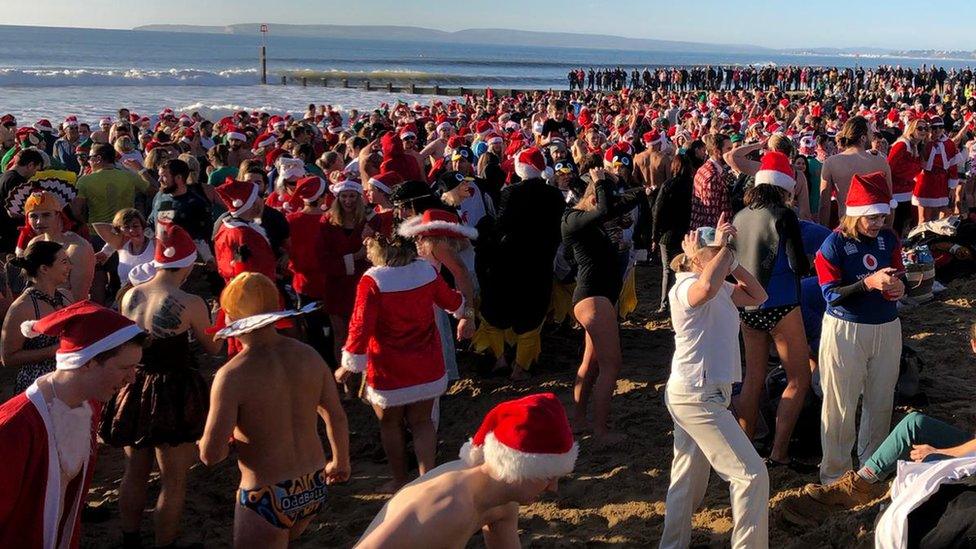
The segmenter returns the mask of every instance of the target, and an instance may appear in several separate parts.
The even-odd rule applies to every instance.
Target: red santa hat
[[[489,412],[473,438],[464,444],[460,451],[460,459],[470,467],[486,464],[494,475],[507,482],[518,482],[524,480],[540,480],[560,477],[572,473],[578,454],[578,445],[575,441],[563,406],[552,393],[540,393],[501,403]]]
[[[370,178],[368,182],[374,188],[378,189],[388,195],[392,193],[393,189],[403,183],[402,177],[395,171],[387,171],[378,174]]]
[[[228,176],[224,183],[215,189],[218,196],[228,209],[232,215],[240,211],[246,210],[253,206],[258,198],[259,193],[258,186],[252,182],[248,181],[240,181]]]
[[[530,147],[519,152],[516,157],[514,167],[516,173],[521,179],[526,180],[536,178],[543,177],[548,169],[542,151],[537,147]]]
[[[79,124],[77,117],[73,115],[66,117],[62,125],[63,128],[72,127],[77,127]]]
[[[812,135],[805,135],[800,139],[799,148],[799,152],[801,155],[810,156],[816,154],[816,138]]]
[[[411,137],[416,137],[417,135],[416,133],[417,129],[414,124],[407,124],[400,130],[399,135],[401,139],[405,139]]]
[[[346,179],[330,185],[329,190],[337,197],[342,191],[354,191],[362,195],[363,193],[363,188],[361,184],[351,179]]]
[[[299,179],[296,183],[296,193],[304,202],[309,204],[314,202],[322,196],[328,188],[325,181],[320,177],[312,175]]]
[[[188,144],[192,144],[193,139],[197,133],[191,128],[184,129],[181,137],[180,142]]]
[[[632,161],[631,156],[626,148],[621,146],[621,142],[607,149],[607,150],[604,154],[604,163],[608,165],[619,164],[627,167],[631,166]]]
[[[91,361],[95,356],[120,346],[143,332],[134,322],[116,312],[87,300],[78,302],[56,311],[38,320],[25,321],[21,325],[21,332],[27,339],[44,335],[59,338],[59,346],[55,356],[57,370],[71,370],[79,368]]]
[[[284,127],[286,124],[285,120],[279,115],[274,115],[269,118],[268,125],[271,129],[272,128]]]
[[[268,132],[262,134],[255,138],[254,149],[266,148],[275,145],[277,141],[277,137],[273,134]]]
[[[460,222],[460,218],[456,214],[436,208],[425,211],[422,215],[415,216],[401,223],[397,231],[401,236],[412,238],[421,236],[434,237],[463,238],[473,239],[477,238],[478,232],[475,228],[464,225]]]
[[[185,229],[169,220],[162,219],[157,222],[155,251],[153,263],[156,268],[171,268],[176,269],[191,266],[197,258],[196,246],[189,234]]]
[[[46,119],[41,119],[33,125],[33,128],[40,132],[53,133],[54,129],[50,121]]]
[[[475,125],[474,131],[479,134],[484,134],[492,129],[491,123],[487,120],[479,120]]]
[[[642,139],[647,147],[649,147],[663,143],[664,137],[659,131],[655,130],[651,130],[643,134]]]
[[[485,142],[490,145],[495,144],[503,143],[504,139],[501,135],[495,132],[491,132],[485,136]]]
[[[784,189],[792,193],[796,185],[795,174],[789,159],[785,154],[777,151],[768,151],[763,156],[760,163],[760,168],[755,177],[755,185],[766,184],[773,185]]]
[[[227,139],[232,139],[246,142],[247,140],[246,135],[240,131],[237,127],[232,126],[227,129]]]
[[[846,216],[868,216],[880,214],[890,214],[893,208],[897,206],[888,187],[884,172],[879,171],[863,175],[855,174],[852,179],[846,202]]]

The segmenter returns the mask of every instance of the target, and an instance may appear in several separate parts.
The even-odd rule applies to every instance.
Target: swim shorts
[[[257,488],[239,490],[239,504],[255,512],[273,526],[283,529],[290,529],[296,522],[314,515],[320,510],[326,499],[327,493],[325,468],[318,471],[304,475],[296,479],[283,481],[276,484]]]

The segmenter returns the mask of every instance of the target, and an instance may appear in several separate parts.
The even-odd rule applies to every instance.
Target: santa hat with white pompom
[[[178,269],[192,266],[197,257],[197,250],[196,245],[186,230],[167,219],[157,220],[154,259],[147,264],[140,265],[130,271],[129,278],[132,285],[138,285],[151,279],[159,269]]]
[[[517,482],[530,479],[541,480],[561,477],[572,472],[578,453],[578,445],[574,440],[564,407],[552,393],[541,393],[501,403],[489,412],[474,437],[461,447],[460,459],[471,468],[486,463],[494,477],[507,482]]]
[[[86,300],[78,302],[56,311],[38,320],[25,321],[21,325],[21,331],[24,337],[32,338],[44,335],[59,338],[58,349],[55,356],[56,368],[60,370],[71,370],[80,368],[102,353],[120,346],[143,332],[134,322],[116,312]]]

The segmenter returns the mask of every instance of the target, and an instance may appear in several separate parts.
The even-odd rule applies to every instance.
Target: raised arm
[[[111,223],[98,222],[92,224],[92,227],[101,239],[107,244],[116,250],[120,249],[124,244],[126,239],[122,234],[118,234]]]
[[[725,154],[724,158],[727,164],[738,172],[743,173],[749,176],[755,176],[758,172],[760,168],[760,163],[756,161],[749,159],[748,155],[763,148],[764,144],[763,142],[742,146],[732,150]]]

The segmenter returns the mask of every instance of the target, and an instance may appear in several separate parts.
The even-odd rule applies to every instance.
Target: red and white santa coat
[[[0,406],[0,446],[3,456],[0,466],[0,547],[8,548],[23,547],[51,549],[58,547],[78,548],[80,539],[80,516],[92,477],[96,452],[95,437],[101,413],[101,406],[92,400],[86,404],[92,408],[91,449],[78,475],[62,490],[60,461],[53,433],[53,420],[43,396],[35,383],[24,392],[12,398]]]
[[[265,199],[265,205],[280,211],[286,215],[294,212],[298,212],[303,209],[304,205],[302,198],[295,193],[290,193],[286,191],[274,191]]]
[[[435,306],[457,316],[461,313],[464,303],[462,295],[447,284],[427,260],[418,259],[408,265],[400,267],[372,267],[361,277],[357,290],[355,305],[342,355],[342,365],[355,372],[366,372],[366,398],[372,403],[383,408],[399,406],[434,398],[446,392],[447,380],[439,334],[435,320]]]
[[[214,237],[215,259],[220,276],[227,282],[237,275],[243,272],[257,272],[268,276],[271,280],[275,280],[277,263],[269,241],[263,229],[257,224],[232,218],[225,218]]]
[[[905,138],[899,138],[890,149],[887,159],[891,171],[893,199],[899,202],[909,202],[912,198],[916,178],[920,173],[923,167],[922,159]]]
[[[949,189],[954,189],[958,183],[958,169],[961,158],[955,144],[947,138],[943,137],[940,141],[930,142],[924,147],[921,157],[923,164],[923,170],[916,178],[912,199],[912,203],[919,206],[935,208],[947,206],[949,202]]]

